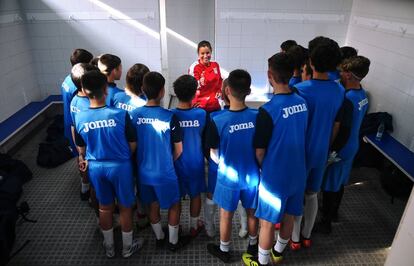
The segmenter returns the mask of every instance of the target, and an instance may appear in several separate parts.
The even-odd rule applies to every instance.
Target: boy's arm
[[[171,140],[173,144],[173,159],[174,161],[178,159],[182,153],[183,151],[183,144],[182,146],[183,135],[179,122],[179,121],[175,115],[173,115],[171,121],[170,125],[171,133]]]
[[[81,172],[85,172],[86,171],[88,167],[88,163],[86,159],[85,161],[86,149],[86,144],[80,134],[75,130],[74,131],[74,137],[76,146],[79,154],[78,161],[79,169]]]
[[[126,113],[125,120],[125,135],[128,142],[131,154],[133,154],[136,150],[136,145],[137,147],[136,140],[137,140],[136,129],[134,126],[128,113]]]
[[[335,139],[332,144],[331,150],[336,151],[338,151],[342,149],[346,144],[347,143],[351,133],[352,124],[353,116],[353,106],[352,102],[347,99],[345,99],[344,103],[343,114],[339,129],[339,130]]]
[[[214,120],[211,120],[208,127],[207,136],[207,141],[206,139],[207,146],[210,152],[210,157],[217,165],[219,162],[219,153],[220,137],[215,123]]]
[[[259,112],[256,119],[256,127],[253,142],[254,147],[256,150],[256,158],[259,165],[261,167],[268,146],[273,132],[273,121],[271,117],[267,111],[263,108],[259,108]]]
[[[330,140],[330,147],[331,147],[335,140],[339,132],[341,125],[341,121],[343,120],[344,112],[345,104],[344,106],[345,100],[345,98],[341,106],[336,115],[335,120],[333,125],[332,134]]]

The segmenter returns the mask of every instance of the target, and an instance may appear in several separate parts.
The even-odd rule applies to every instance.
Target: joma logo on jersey
[[[230,125],[230,128],[229,133],[232,133],[236,131],[243,130],[247,129],[254,128],[254,126],[253,122],[249,122],[247,123],[243,123],[234,125]]]
[[[117,108],[120,108],[127,111],[131,111],[137,108],[134,108],[136,107],[123,103],[118,103],[117,106]]]
[[[197,120],[187,120],[183,121],[179,121],[180,125],[180,127],[199,127],[200,125],[199,121]]]
[[[283,113],[283,118],[287,118],[291,115],[298,113],[307,111],[307,109],[306,104],[300,104],[298,105],[291,106],[284,108],[283,107],[284,115]]]
[[[368,100],[369,99],[365,98],[359,102],[358,103],[359,107],[358,110],[362,110],[363,107],[368,104]]]
[[[86,132],[90,132],[88,131],[100,128],[109,127],[114,127],[117,125],[114,119],[111,119],[107,120],[102,120],[94,121],[86,123],[84,123],[84,127],[83,131]]]
[[[75,106],[70,106],[70,109],[72,113],[78,113],[81,111]]]

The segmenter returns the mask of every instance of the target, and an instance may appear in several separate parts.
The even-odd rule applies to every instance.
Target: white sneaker
[[[239,237],[241,238],[245,238],[247,236],[248,232],[247,230],[240,228],[239,233]]]
[[[123,257],[126,258],[130,257],[132,255],[136,252],[140,250],[143,246],[145,242],[144,238],[137,238],[132,241],[132,245],[128,247],[123,249],[122,254]]]
[[[103,247],[105,252],[105,256],[106,254],[107,258],[111,258],[115,257],[115,251],[113,243],[112,245],[106,245],[105,241],[103,243]]]
[[[205,223],[205,225],[206,235],[211,238],[214,238],[216,234],[215,227],[214,229],[214,224],[212,223]]]

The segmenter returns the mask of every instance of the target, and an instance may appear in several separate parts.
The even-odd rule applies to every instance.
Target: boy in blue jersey
[[[357,56],[357,51],[355,48],[348,46],[344,46],[340,48],[341,56],[341,62],[342,62],[346,59],[356,56]],[[336,69],[334,71],[330,71],[328,72],[328,76],[330,80],[339,81],[341,80],[340,71],[339,69]],[[338,67],[339,68],[339,64]]]
[[[88,170],[90,179],[94,186],[99,203],[99,222],[104,238],[103,244],[106,256],[110,258],[115,256],[112,218],[113,220],[114,199],[117,198],[119,205],[123,247],[121,255],[125,258],[129,257],[143,246],[143,239],[133,240],[132,215],[132,207],[135,201],[133,176],[132,171],[131,154],[136,150],[136,133],[129,116],[126,111],[106,106],[105,99],[107,85],[106,76],[95,69],[84,74],[81,79],[82,88],[90,101],[90,108],[79,113],[75,117],[76,132],[75,137],[79,152],[79,167],[82,172]]]
[[[217,181],[214,193],[213,199],[220,207],[220,245],[216,245],[211,243],[207,245],[208,252],[226,263],[230,261],[230,240],[233,215],[240,199],[247,212],[248,218],[248,227],[249,239],[248,252],[255,254],[257,251],[257,220],[254,216],[254,210],[256,207],[257,186],[259,181],[259,169],[257,164],[253,147],[253,138],[255,130],[257,111],[246,107],[245,97],[250,94],[251,77],[247,71],[238,69],[231,72],[228,78],[228,86],[225,93],[228,97],[230,101],[230,106],[229,110],[212,118],[208,131],[208,136],[207,141],[210,148],[210,157],[218,164]]]
[[[307,133],[306,153],[307,163],[307,183],[305,197],[305,204],[304,213],[305,219],[302,231],[302,244],[306,247],[311,247],[311,242],[310,237],[316,218],[318,206],[317,193],[320,189],[328,156],[329,147],[335,138],[339,128],[342,112],[342,108],[344,100],[344,89],[339,83],[329,80],[328,75],[328,71],[334,70],[338,64],[340,59],[340,52],[338,44],[334,41],[328,38],[322,37],[317,37],[309,42],[309,50],[310,64],[313,72],[312,79],[295,85],[299,95],[303,97],[307,103],[309,115],[309,121]],[[300,236],[300,228],[302,216],[295,217],[294,230],[292,236],[291,249],[296,250],[301,247]]]
[[[89,64],[85,63],[79,63],[74,65],[71,71],[71,78],[77,90],[75,94],[70,103],[71,126],[71,130],[72,134],[71,137],[74,143],[75,141],[75,118],[76,114],[80,112],[89,108],[89,100],[86,94],[82,90],[81,81],[81,77],[87,72],[93,70],[98,70],[98,69]],[[90,193],[90,189],[88,177],[86,172],[80,172],[81,178],[81,189],[80,196],[81,200],[85,201],[89,199]]]
[[[122,75],[122,67],[121,60],[118,56],[110,54],[104,54],[99,57],[98,66],[101,72],[107,76],[108,87],[107,91],[106,102],[107,106],[114,106],[114,95],[118,93],[123,91],[117,87],[115,81],[120,79]]]
[[[297,43],[295,40],[287,40],[283,42],[282,42],[280,46],[280,52],[286,52],[292,47],[298,44]]]
[[[306,49],[299,45],[295,45],[295,46],[290,47],[288,51],[285,53],[288,53],[294,65],[294,69],[293,74],[289,81],[289,88],[293,88],[296,84],[301,82],[302,81],[301,74],[301,68],[305,61],[306,57],[304,50]]]
[[[71,78],[71,74],[69,74],[64,80],[61,86],[61,92],[63,104],[64,128],[64,136],[69,139],[72,150],[74,155],[77,155],[76,145],[74,144],[72,136],[71,126],[70,103],[77,90]],[[91,53],[83,49],[75,49],[70,57],[71,67],[79,63],[88,63],[94,57]]]
[[[360,82],[369,73],[370,60],[362,56],[354,56],[343,61],[340,66],[341,82],[346,89],[345,96],[345,100],[350,103],[350,107],[345,112],[349,118],[346,122],[342,122],[340,131],[333,145],[332,149],[337,151],[340,161],[333,163],[327,167],[324,180],[322,187],[323,192],[322,195],[323,199],[322,204],[322,217],[321,222],[317,225],[318,232],[330,234],[331,230],[331,223],[337,216],[340,203],[343,195],[344,187],[347,184],[352,167],[354,157],[358,150],[359,144],[359,130],[363,119],[368,109],[368,99],[365,91],[362,87]],[[344,127],[343,124],[349,125],[349,129]],[[347,135],[344,137],[340,136]]]
[[[183,149],[182,138],[183,138],[179,121],[174,113],[161,107],[160,104],[165,92],[164,86],[166,81],[161,74],[157,72],[149,72],[144,76],[143,85],[143,91],[147,98],[147,103],[142,107],[135,109],[132,113],[132,119],[137,131],[137,139],[138,145],[137,154],[138,176],[138,186],[141,202],[150,206],[149,215],[151,225],[156,237],[156,242],[157,246],[163,245],[166,237],[162,229],[160,213],[160,208],[168,210],[169,249],[174,252],[190,242],[190,236],[179,236],[180,208],[180,192],[178,180],[174,166],[174,162],[180,157]]]
[[[126,85],[125,90],[115,94],[113,98],[114,106],[117,108],[124,109],[130,113],[137,108],[145,105],[146,101],[145,96],[142,91],[142,84],[144,75],[150,71],[147,66],[138,63],[133,65],[128,71],[126,75]]]
[[[258,194],[258,204],[255,216],[259,218],[260,224],[259,247],[258,254],[243,254],[243,261],[245,265],[269,265],[271,260],[278,263],[282,258],[282,254],[290,238],[293,228],[294,216],[302,213],[304,193],[306,181],[306,164],[305,143],[308,115],[307,108],[305,100],[290,89],[288,83],[294,68],[294,61],[288,53],[278,53],[269,58],[268,78],[274,89],[274,94],[271,100],[260,108],[256,124],[256,131],[254,139],[254,145],[256,149],[256,156],[262,170]],[[274,244],[274,225],[274,224],[282,222],[276,244]]]
[[[174,163],[180,186],[181,196],[190,195],[190,235],[194,238],[201,232],[204,226],[200,219],[201,203],[201,193],[205,192],[205,174],[203,148],[204,136],[207,120],[207,112],[200,108],[192,108],[192,101],[196,92],[198,84],[196,79],[190,75],[181,75],[173,84],[174,91],[179,101],[177,107],[172,111],[178,119],[183,133],[183,151],[180,157]]]

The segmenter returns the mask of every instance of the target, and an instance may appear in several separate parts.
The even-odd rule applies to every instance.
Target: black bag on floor
[[[51,142],[51,141],[55,141],[62,138],[64,135],[64,124],[63,115],[56,115],[54,118],[53,122],[51,123],[47,129],[47,134],[46,141]]]
[[[393,203],[394,198],[399,198],[405,200],[407,200],[410,195],[413,186],[413,182],[401,171],[395,166],[389,162],[386,162],[384,166],[380,176],[382,188],[391,196],[391,202]]]
[[[4,154],[0,153],[0,171],[4,171],[4,172],[16,177],[18,177],[24,183],[28,182],[32,177],[33,175],[31,171],[26,165],[25,163],[21,161],[16,159],[12,159],[12,157],[6,154]]]
[[[37,159],[37,164],[42,167],[49,168],[53,168],[67,161],[73,157],[73,154],[68,140],[64,138],[60,138],[60,139],[50,142],[39,143],[39,149]]]

